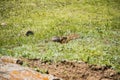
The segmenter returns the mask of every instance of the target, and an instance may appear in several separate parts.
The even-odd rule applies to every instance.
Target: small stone
[[[102,79],[100,80],[109,80],[111,79],[104,78]]]
[[[52,80],[61,80],[58,78],[54,79]]]
[[[0,58],[2,62],[9,63],[15,63],[16,64],[17,59],[14,58],[9,56],[3,56]]]
[[[102,67],[97,65],[93,65],[91,66],[92,65],[88,66],[92,69],[90,70],[96,70],[94,71],[102,70]]]
[[[7,26],[7,23],[3,22],[2,24],[1,22],[1,26]]]

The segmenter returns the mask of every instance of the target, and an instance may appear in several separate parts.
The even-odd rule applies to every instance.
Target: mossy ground
[[[120,1],[118,0],[15,0],[9,1],[5,0],[0,2],[0,23],[6,23],[6,26],[0,26],[0,51],[1,55],[10,55],[16,57],[35,58],[39,58],[42,60],[51,60],[56,62],[57,61],[65,59],[70,60],[82,60],[88,62],[92,64],[106,65],[110,65],[115,69],[120,70],[120,16]],[[62,44],[56,43],[50,41],[46,43],[45,40],[49,40],[52,36],[63,36],[71,34],[74,33],[81,35],[79,39],[73,40],[66,44]],[[28,30],[32,30],[34,32],[34,36],[25,36],[25,34]]]

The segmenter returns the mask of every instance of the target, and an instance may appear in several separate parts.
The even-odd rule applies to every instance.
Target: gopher
[[[71,40],[73,40],[79,38],[79,35],[77,34],[69,34],[71,35],[59,37],[57,36],[52,37],[52,41],[55,42],[63,43],[67,43]]]

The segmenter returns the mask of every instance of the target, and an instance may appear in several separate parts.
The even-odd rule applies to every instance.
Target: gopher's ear
[[[25,35],[27,36],[34,35],[34,32],[29,30],[30,31],[27,31]]]

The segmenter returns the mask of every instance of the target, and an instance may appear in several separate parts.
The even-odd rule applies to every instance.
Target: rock
[[[103,67],[102,66],[94,65],[89,65],[89,67],[92,68],[90,69],[95,71],[102,70],[103,70]]]
[[[0,59],[2,62],[11,63],[18,64],[22,65],[23,63],[23,61],[19,59],[14,58],[9,56],[2,56]]]
[[[2,62],[8,63],[12,63],[16,64],[18,59],[8,56],[2,56],[0,59]]]
[[[3,22],[2,24],[1,22],[1,26],[7,26],[7,23]]]
[[[106,78],[107,77],[112,77],[116,75],[118,73],[116,72],[115,71],[111,69],[107,69],[104,73],[104,77]]]
[[[6,62],[6,60],[4,60],[5,57],[3,57],[1,58],[0,59],[0,80],[57,80],[55,79],[59,80],[63,80],[62,79],[54,77],[53,75],[48,74],[44,74],[37,72],[36,71],[31,69],[27,67],[24,67],[20,65],[16,64],[12,62],[11,63],[11,59],[9,63],[9,61]],[[7,59],[8,58],[9,59],[9,57],[8,57],[5,58]]]

